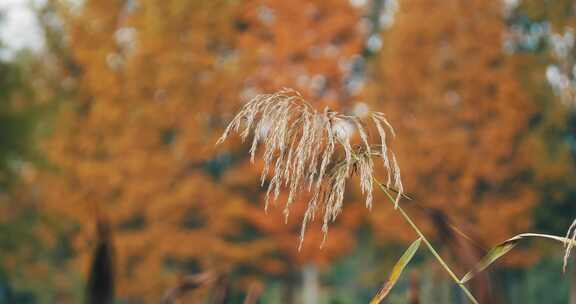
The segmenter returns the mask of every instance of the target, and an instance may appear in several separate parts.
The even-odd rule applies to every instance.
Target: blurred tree
[[[208,269],[215,272],[229,273],[233,265],[254,261],[271,246],[267,241],[241,239],[245,234],[242,224],[250,197],[245,197],[217,183],[222,171],[232,159],[229,153],[217,155],[213,147],[223,121],[219,114],[236,99],[243,73],[242,59],[233,48],[235,28],[232,17],[238,5],[227,1],[88,1],[75,8],[63,2],[50,2],[56,8],[67,49],[56,55],[62,57],[62,81],[73,88],[72,102],[64,103],[57,127],[45,146],[50,158],[60,170],[42,173],[38,179],[46,211],[60,215],[63,223],[78,228],[73,245],[78,268],[87,272],[96,235],[93,229],[98,213],[109,219],[116,252],[117,289],[120,298],[157,303],[164,291],[177,284],[180,276]]]
[[[535,106],[517,78],[517,62],[503,51],[502,40],[506,30],[502,5],[499,1],[423,0],[402,1],[392,28],[383,34],[384,49],[374,63],[372,83],[368,94],[373,101],[373,105],[387,114],[403,140],[397,141],[396,149],[407,190],[434,215],[421,218],[428,222],[426,230],[445,243],[450,232],[444,220],[449,219],[487,247],[518,233],[530,230],[532,223],[531,213],[535,203],[535,192],[529,185],[532,180],[529,155],[525,144]],[[407,231],[397,224],[390,208],[385,210],[378,209],[370,215],[377,228],[375,233],[384,239],[404,239]],[[484,252],[476,246],[458,246],[451,251],[464,267],[470,267]],[[493,303],[485,279],[479,279],[475,288],[480,302]],[[526,264],[534,261],[535,255],[524,252],[518,252],[506,260],[513,264]],[[378,223],[389,222],[384,228]]]

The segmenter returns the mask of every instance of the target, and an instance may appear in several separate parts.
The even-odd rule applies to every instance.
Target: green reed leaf
[[[409,263],[417,251],[419,247],[422,240],[423,239],[419,238],[413,242],[404,253],[396,263],[393,268],[391,273],[387,281],[374,297],[369,304],[378,304],[386,297],[397,282],[407,264]]]

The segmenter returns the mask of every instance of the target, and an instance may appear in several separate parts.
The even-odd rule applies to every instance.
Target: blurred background
[[[576,4],[571,0],[143,0],[0,0],[0,303],[300,303],[367,303],[387,278],[395,261],[416,236],[382,195],[376,194],[373,210],[366,210],[357,183],[350,183],[341,215],[330,229],[325,247],[319,248],[323,236],[319,225],[310,225],[302,251],[297,250],[300,224],[305,202],[295,202],[288,224],[283,224],[282,203],[265,213],[259,176],[263,163],[249,164],[248,146],[235,137],[222,146],[214,143],[238,109],[253,96],[289,87],[298,90],[315,106],[358,115],[372,110],[384,112],[398,133],[392,145],[398,157],[407,193],[415,200],[402,203],[461,276],[492,247],[517,233],[535,232],[564,235],[576,213]],[[481,303],[576,303],[576,268],[573,264],[562,274],[562,246],[551,241],[524,241],[508,255],[471,282],[470,287]],[[426,250],[420,250],[385,303],[466,303],[459,290]]]

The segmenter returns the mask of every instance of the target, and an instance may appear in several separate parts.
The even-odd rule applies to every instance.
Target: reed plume
[[[276,93],[259,95],[247,102],[227,127],[217,143],[221,143],[233,132],[239,133],[244,142],[252,133],[253,137],[250,150],[251,161],[254,162],[258,147],[263,146],[263,155],[264,167],[261,177],[262,187],[270,176],[266,193],[265,211],[271,202],[275,202],[283,189],[289,193],[284,208],[286,221],[290,213],[290,206],[301,193],[310,193],[309,199],[302,223],[300,238],[301,247],[307,224],[314,219],[318,209],[324,209],[322,230],[326,239],[329,223],[334,221],[342,210],[346,181],[354,174],[359,175],[361,192],[365,197],[366,208],[372,208],[375,160],[381,160],[387,176],[387,186],[396,190],[395,203],[396,207],[403,193],[400,170],[395,155],[387,146],[387,134],[395,135],[394,130],[382,113],[374,112],[362,118],[351,115],[345,115],[326,108],[322,112],[318,111],[297,92],[291,89],[284,89]],[[370,128],[375,130],[379,138],[377,145],[370,142],[369,132]],[[352,136],[356,133],[360,139],[357,144],[352,144]]]
[[[565,237],[566,241],[564,242],[565,244],[565,253],[563,263],[563,269],[565,273],[568,263],[568,261],[575,243],[576,243],[576,219],[575,219],[569,228]]]

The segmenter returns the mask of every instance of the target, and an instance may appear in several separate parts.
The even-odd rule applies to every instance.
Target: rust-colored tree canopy
[[[382,108],[402,136],[410,140],[397,140],[397,149],[408,192],[428,208],[438,210],[467,228],[474,227],[484,242],[494,242],[514,233],[530,228],[531,209],[535,202],[534,192],[526,182],[529,177],[527,170],[528,162],[524,144],[529,128],[529,121],[534,112],[534,105],[515,76],[515,60],[504,53],[500,42],[507,28],[502,20],[500,4],[495,1],[404,1],[396,15],[394,27],[383,34],[383,40],[387,41],[386,48],[378,58],[370,90],[374,100],[373,106]],[[375,221],[381,221],[387,215],[374,213]]]
[[[241,264],[279,273],[291,272],[290,267],[311,261],[329,261],[328,257],[340,255],[353,244],[354,220],[343,221],[344,228],[335,227],[324,250],[319,252],[318,232],[312,233],[304,253],[297,253],[298,234],[293,225],[278,225],[279,217],[263,212],[263,192],[258,189],[257,170],[249,168],[249,157],[238,140],[233,144],[214,149],[217,137],[247,94],[277,86],[299,84],[320,100],[329,93],[335,107],[341,101],[333,99],[343,77],[337,63],[358,51],[359,37],[353,30],[359,14],[345,1],[333,1],[334,5],[302,4],[308,7],[305,14],[296,5],[278,1],[267,4],[235,3],[224,1],[145,1],[121,3],[109,0],[87,2],[77,10],[62,3],[59,7],[68,39],[71,57],[80,72],[70,76],[76,87],[74,100],[65,105],[53,135],[46,141],[45,149],[59,170],[43,174],[39,180],[45,207],[71,223],[83,223],[74,239],[74,248],[78,253],[77,264],[80,269],[88,269],[95,225],[89,224],[104,216],[113,226],[120,296],[155,300],[185,273],[205,270],[228,273]],[[274,258],[279,252],[288,252],[289,260]],[[316,78],[315,86],[301,77]],[[293,217],[302,216],[297,207]],[[314,29],[314,24],[322,25],[323,30]],[[304,33],[306,39],[295,39]]]

